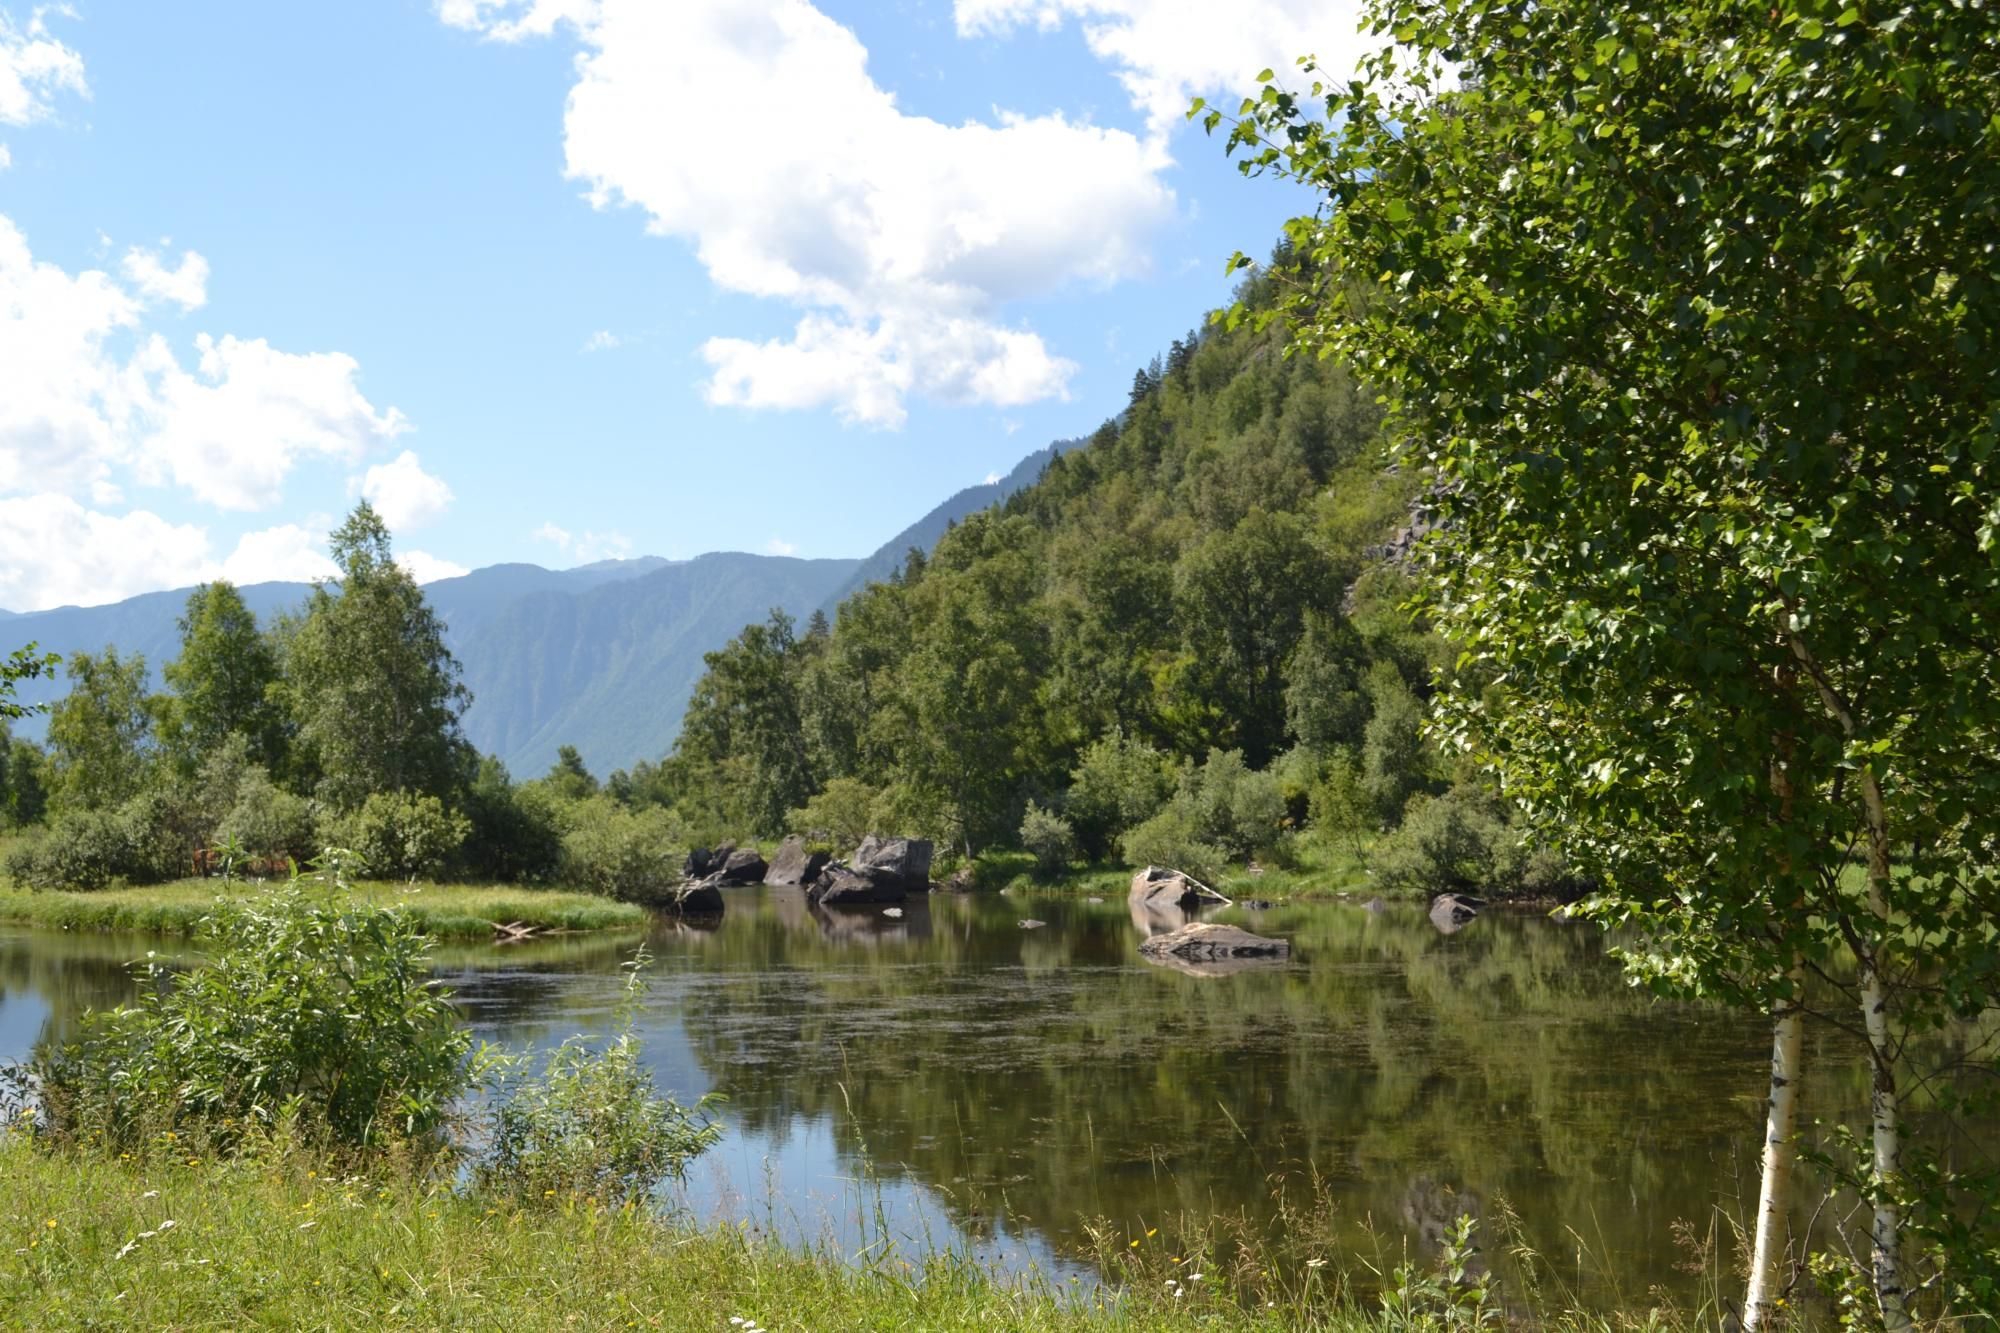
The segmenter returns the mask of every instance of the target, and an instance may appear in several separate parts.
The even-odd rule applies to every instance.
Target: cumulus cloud
[[[688,240],[714,282],[726,290],[783,301],[802,312],[790,335],[766,340],[715,338],[705,348],[711,401],[737,407],[831,408],[848,420],[882,427],[901,424],[910,394],[1010,406],[1063,394],[1075,368],[1032,331],[1003,323],[1004,305],[1073,283],[1108,283],[1145,271],[1151,232],[1172,213],[1173,195],[1159,177],[1168,160],[1160,142],[1050,114],[950,124],[904,112],[867,72],[867,53],[853,33],[803,0],[600,0],[444,0],[443,19],[505,41],[543,35],[567,22],[583,45],[565,116],[567,169],[599,207],[627,204],[644,211],[650,231]],[[744,151],[717,151],[713,133],[687,113],[690,107],[739,105],[748,92],[811,109]]]
[[[242,584],[276,580],[304,581],[338,574],[317,536],[294,524],[244,534],[226,559],[216,560],[209,533],[197,524],[176,524],[144,509],[115,515],[88,508],[66,496],[44,494],[0,499],[0,606],[20,612],[73,604],[94,606],[165,587],[185,586],[220,577]]]
[[[0,123],[23,126],[54,115],[54,96],[67,91],[86,98],[89,93],[82,56],[50,34],[44,21],[45,10],[37,8],[25,28],[16,24],[6,11],[0,11]]]
[[[28,492],[87,495],[98,505],[116,503],[125,472],[148,484],[174,483],[217,508],[253,511],[277,502],[286,476],[300,458],[322,456],[354,462],[408,428],[397,409],[377,410],[361,393],[355,359],[338,352],[299,354],[277,350],[261,339],[199,334],[191,370],[162,335],[144,328],[149,313],[161,300],[196,306],[205,295],[207,262],[190,250],[172,268],[142,249],[125,255],[125,284],[96,269],[73,274],[34,257],[20,228],[0,214],[0,366],[6,367],[6,393],[0,393],[0,494]]]
[[[416,452],[404,450],[392,462],[369,467],[360,484],[361,493],[377,511],[391,530],[398,533],[423,526],[441,516],[453,500],[452,492],[442,479],[424,471]]]
[[[469,572],[465,566],[420,550],[410,550],[400,554],[396,560],[418,584],[427,584],[442,579],[462,576]]]
[[[773,555],[789,557],[795,555],[797,548],[795,544],[773,536],[766,544],[765,548],[766,552]]]
[[[5,143],[0,143],[0,172],[8,169],[12,163],[11,151]]]
[[[121,267],[127,279],[135,285],[141,297],[151,301],[170,300],[188,311],[206,303],[206,284],[209,272],[208,260],[192,250],[185,251],[176,267],[168,269],[160,254],[134,246],[124,257]]]
[[[580,350],[585,353],[614,349],[622,344],[623,340],[608,330],[596,330],[586,339]]]
[[[1181,121],[1193,97],[1253,91],[1260,70],[1292,71],[1299,56],[1315,54],[1325,69],[1345,74],[1359,54],[1376,44],[1358,31],[1359,6],[1351,0],[1236,0],[1225,22],[1218,22],[1216,7],[1198,0],[954,0],[955,21],[962,37],[999,35],[1024,26],[1050,30],[1072,21],[1079,23],[1090,52],[1110,66],[1155,133],[1163,134]]]

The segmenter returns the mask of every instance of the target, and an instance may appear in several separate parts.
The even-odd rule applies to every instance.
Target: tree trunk
[[[1895,1053],[1888,1012],[1889,997],[1881,974],[1880,952],[1889,922],[1888,895],[1891,873],[1887,820],[1877,779],[1871,769],[1863,768],[1859,778],[1869,833],[1869,901],[1871,932],[1859,954],[1861,1002],[1872,1067],[1871,1101],[1874,1213],[1871,1234],[1871,1261],[1879,1308],[1886,1333],[1907,1333],[1911,1327],[1900,1263],[1900,1216],[1893,1192],[1900,1170],[1899,1098],[1894,1065]]]
[[[1755,1333],[1769,1316],[1778,1293],[1776,1270],[1789,1248],[1788,1229],[1799,1075],[1803,1043],[1803,965],[1796,960],[1788,976],[1792,984],[1792,994],[1772,1007],[1773,1039],[1770,1088],[1756,1232],[1743,1323],[1746,1333]]]

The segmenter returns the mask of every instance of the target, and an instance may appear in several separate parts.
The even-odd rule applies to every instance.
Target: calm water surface
[[[1540,1250],[1573,1265],[1580,1235],[1592,1253],[1583,1276],[1604,1300],[1686,1288],[1672,1224],[1752,1211],[1767,1048],[1758,1024],[1704,1009],[1653,1001],[1628,987],[1593,927],[1493,912],[1447,937],[1414,908],[1312,903],[1212,916],[1293,941],[1291,962],[1202,977],[1143,962],[1135,944],[1163,923],[1134,920],[1123,903],[938,895],[910,900],[899,920],[874,909],[834,915],[809,907],[797,889],[733,890],[724,919],[706,930],[661,923],[649,940],[658,962],[639,1033],[663,1084],[684,1099],[720,1092],[727,1138],[694,1168],[682,1201],[693,1210],[856,1252],[879,1236],[876,1209],[904,1244],[955,1245],[1001,1263],[1079,1274],[1084,1222],[1097,1218],[1136,1232],[1191,1212],[1269,1214],[1273,1175],[1315,1172],[1329,1185],[1351,1245],[1373,1260],[1428,1253],[1449,1216],[1507,1202]],[[507,948],[447,948],[440,969],[479,1037],[518,1047],[608,1030],[635,939],[576,937]],[[19,1057],[84,1011],[131,995],[127,964],[159,941],[0,929],[0,1061]],[[1838,1115],[1859,1087],[1819,1088],[1819,1114]]]

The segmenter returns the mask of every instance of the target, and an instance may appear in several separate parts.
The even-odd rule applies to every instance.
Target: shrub
[[[1084,856],[1095,858],[1107,853],[1122,834],[1158,814],[1174,787],[1164,756],[1152,747],[1114,732],[1087,746],[1071,776],[1072,784],[1064,807]]]
[[[1066,869],[1076,854],[1076,840],[1070,822],[1054,812],[1043,809],[1031,800],[1028,804],[1019,833],[1023,847],[1034,856],[1037,875],[1051,880]]]
[[[681,1179],[688,1162],[712,1145],[721,1132],[706,1114],[708,1098],[689,1109],[657,1089],[630,1029],[643,988],[644,952],[631,964],[618,1037],[600,1047],[583,1037],[570,1037],[549,1054],[541,1071],[509,1088],[490,1113],[486,1148],[476,1165],[475,1178],[481,1187],[530,1205],[587,1195],[612,1204],[640,1198],[668,1179]]]
[[[671,815],[655,806],[632,812],[618,805],[613,799],[601,795],[568,806],[569,829],[562,837],[561,875],[567,882],[593,892],[626,901],[646,901],[679,885],[683,845]]]
[[[236,845],[255,858],[302,863],[312,857],[316,849],[315,824],[312,803],[275,785],[261,767],[251,768],[238,781],[235,800],[213,834],[215,842]]]
[[[75,809],[58,818],[44,835],[9,854],[5,870],[16,883],[35,888],[86,891],[102,889],[115,882],[154,883],[188,874],[198,839],[190,834],[186,808],[172,794],[157,791],[141,793],[114,810]]]
[[[801,808],[792,812],[788,820],[794,829],[810,839],[824,839],[843,850],[851,850],[873,830],[872,821],[877,794],[868,784],[856,778],[839,777],[830,780],[823,789]]]
[[[1451,891],[1474,891],[1497,898],[1525,894],[1575,897],[1583,889],[1561,856],[1546,849],[1529,849],[1511,808],[1502,798],[1479,784],[1463,784],[1439,796],[1413,795],[1400,826],[1377,845],[1372,863],[1378,882],[1387,890],[1431,895]]]
[[[436,875],[464,841],[471,827],[462,815],[447,811],[438,797],[402,792],[379,792],[369,795],[363,805],[335,823],[329,831],[334,841],[358,855],[368,873],[385,879]]]
[[[66,1141],[103,1140],[129,1146],[166,1131],[189,1132],[225,1149],[257,1130],[286,1120],[308,1137],[346,1146],[364,1146],[390,1133],[418,1137],[438,1130],[451,1103],[468,1084],[470,1040],[442,992],[429,979],[429,941],[401,911],[339,906],[315,899],[297,880],[250,905],[220,906],[204,927],[208,963],[174,973],[148,961],[138,1003],[88,1016],[77,1039],[41,1053],[15,1080],[39,1092],[41,1131]]]
[[[515,883],[547,881],[559,873],[563,852],[562,812],[555,797],[541,784],[513,785],[497,761],[487,760],[469,792],[465,808],[471,831],[461,849],[461,860],[470,872],[480,877]]]
[[[207,844],[208,828],[204,827],[198,811],[178,792],[156,788],[140,792],[120,807],[117,816],[126,840],[126,861],[121,873],[129,882],[143,884],[158,883],[190,874],[194,852]]]
[[[1133,866],[1156,865],[1180,869],[1206,880],[1217,880],[1231,859],[1227,851],[1198,837],[1186,808],[1174,804],[1123,835],[1120,845],[1125,861]]]

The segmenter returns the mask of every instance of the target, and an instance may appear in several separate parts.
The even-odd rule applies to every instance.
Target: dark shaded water
[[[1293,941],[1292,961],[1222,976],[1192,976],[1143,962],[1134,947],[1147,929],[1122,903],[940,895],[909,901],[900,920],[873,910],[833,916],[808,907],[798,890],[738,890],[713,929],[661,925],[652,935],[655,983],[639,1028],[650,1061],[681,1098],[723,1093],[727,1139],[696,1166],[686,1191],[692,1208],[856,1250],[875,1236],[878,1203],[896,1236],[1060,1271],[1075,1261],[1090,1217],[1139,1232],[1190,1211],[1268,1214],[1273,1173],[1317,1171],[1336,1198],[1345,1238],[1373,1261],[1426,1253],[1455,1204],[1512,1206],[1534,1245],[1573,1273],[1581,1240],[1585,1279],[1599,1299],[1638,1298],[1654,1285],[1685,1292],[1672,1224],[1751,1212],[1767,1045],[1758,1024],[1709,1010],[1653,1001],[1628,987],[1592,927],[1491,912],[1455,935],[1441,935],[1418,910],[1315,903],[1215,916]],[[608,1029],[634,941],[576,937],[523,946],[445,949],[440,967],[479,1036],[515,1046]],[[15,1058],[82,1012],[129,996],[128,964],[156,941],[0,929],[0,1060]],[[1807,1089],[1817,1114],[1840,1115],[1863,1091],[1847,1083]]]

